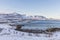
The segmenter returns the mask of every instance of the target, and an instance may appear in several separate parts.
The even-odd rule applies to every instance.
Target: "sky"
[[[21,14],[32,15],[39,15],[44,16],[49,18],[53,18],[60,19],[60,0],[0,0],[0,13],[7,13],[16,12]]]

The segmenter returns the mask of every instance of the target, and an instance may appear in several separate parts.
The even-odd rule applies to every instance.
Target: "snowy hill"
[[[60,32],[59,31],[55,32],[51,35],[45,34],[39,34],[29,33],[18,31],[17,31],[13,29],[10,28],[12,27],[6,24],[0,24],[0,30],[1,28],[0,33],[0,40],[60,40]]]

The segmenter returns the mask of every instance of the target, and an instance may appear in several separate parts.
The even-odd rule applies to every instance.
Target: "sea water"
[[[35,30],[41,29],[46,30],[44,29],[51,28],[60,28],[60,21],[52,20],[45,20],[41,21],[33,21],[29,23],[25,24],[26,25],[21,28],[24,29],[37,29]]]

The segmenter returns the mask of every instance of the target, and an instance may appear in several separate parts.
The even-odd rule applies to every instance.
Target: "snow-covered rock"
[[[0,24],[0,28],[5,28],[3,29],[11,28],[13,27],[7,24]]]

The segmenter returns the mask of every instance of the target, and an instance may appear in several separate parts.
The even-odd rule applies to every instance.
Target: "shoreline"
[[[52,33],[53,31],[53,33],[57,31],[60,31],[60,28],[49,28],[44,30],[40,29],[21,29],[22,27],[20,25],[19,27],[14,30],[25,32],[30,33],[37,33],[42,34],[40,33],[48,34]]]

